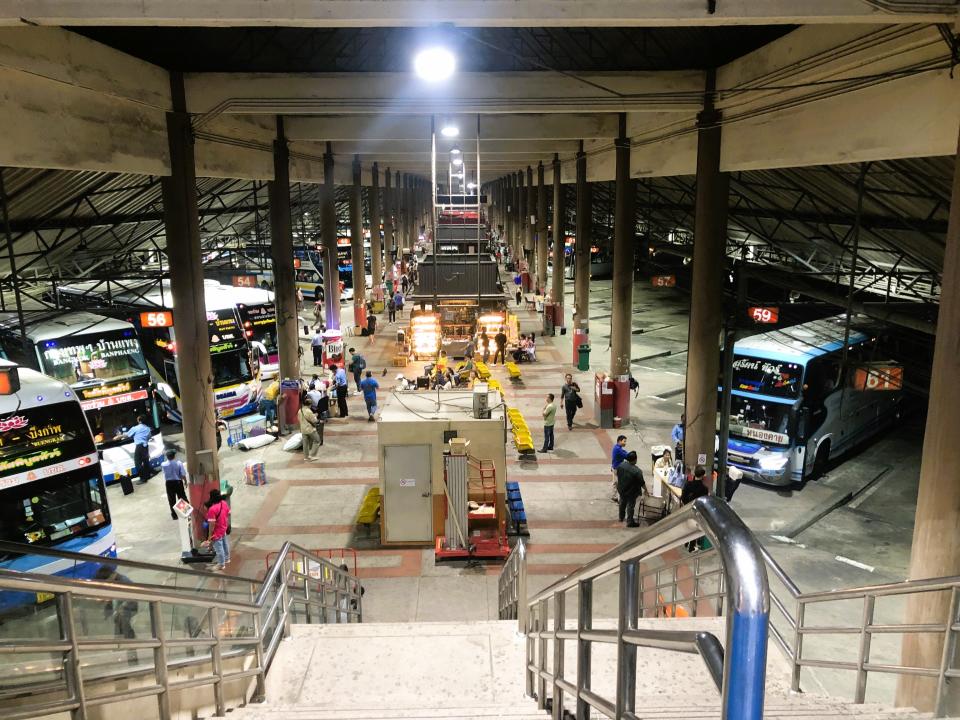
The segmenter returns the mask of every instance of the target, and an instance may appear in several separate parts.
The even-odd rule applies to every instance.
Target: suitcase
[[[131,476],[125,475],[121,476],[119,481],[124,495],[128,495],[133,494],[134,488]]]

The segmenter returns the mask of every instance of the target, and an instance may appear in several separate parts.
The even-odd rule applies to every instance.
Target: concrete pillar
[[[403,189],[399,204],[399,215],[401,218],[402,236],[402,247],[407,248],[411,247],[410,239],[411,215],[410,185],[411,181],[409,175],[403,174]]]
[[[528,166],[526,173],[526,182],[527,202],[526,207],[527,213],[524,219],[524,241],[525,249],[528,255],[528,259],[531,263],[534,276],[536,272],[534,253],[535,253],[535,224],[530,220],[536,216],[537,208],[537,191],[534,183],[532,167]]]
[[[553,302],[559,306],[558,322],[563,323],[564,289],[565,230],[564,224],[565,218],[563,203],[563,190],[561,180],[561,164],[558,154],[555,154],[553,162],[553,216],[552,220],[553,232],[553,247],[552,262],[553,266],[552,287]]]
[[[382,284],[383,268],[383,258],[381,236],[381,210],[379,180],[380,175],[378,163],[374,162],[372,166],[372,182],[369,192],[369,204],[371,239],[371,268],[372,288],[378,287]]]
[[[351,246],[353,288],[354,322],[355,326],[362,328],[366,326],[366,291],[362,204],[362,174],[359,156],[355,155],[352,167],[353,172],[350,198]]]
[[[394,257],[395,247],[393,226],[392,183],[392,172],[388,167],[384,176],[385,182],[382,199],[383,208],[382,206],[384,233],[383,236],[385,263],[386,267],[392,267],[392,262]]]
[[[709,77],[704,109],[698,116],[698,141],[691,300],[688,340],[688,357],[686,381],[684,460],[692,468],[697,464],[704,464],[709,472],[713,464],[716,430],[718,373],[720,368],[720,339],[723,317],[723,283],[725,264],[729,177],[720,170],[721,140],[720,113],[713,108],[713,73]]]
[[[524,184],[525,177],[523,171],[517,173],[516,178],[517,183],[516,187],[517,205],[518,209],[517,214],[517,240],[519,251],[518,257],[525,261],[527,260],[527,225],[529,221],[528,206],[528,194]]]
[[[960,465],[960,444],[957,440],[960,423],[960,385],[956,382],[960,369],[960,199],[960,167],[955,160],[949,220],[946,236],[938,319],[920,472],[919,486],[908,580],[960,575],[960,485],[956,470]],[[950,617],[950,593],[929,593],[911,597],[906,604],[905,623],[914,624],[954,622],[956,617]],[[913,667],[940,667],[942,655],[943,633],[904,635],[901,664]],[[914,707],[923,712],[933,711],[936,698],[936,679],[902,675],[898,682],[897,705]],[[954,680],[948,683],[946,715],[960,714],[960,688]]]
[[[331,142],[326,142],[326,151],[323,157],[324,167],[324,181],[321,205],[321,231],[325,309],[325,324],[328,329],[341,329],[339,273],[337,255],[337,228],[336,197],[334,173],[334,158]]]
[[[576,184],[577,196],[576,219],[576,232],[574,252],[575,269],[574,300],[574,322],[575,330],[589,330],[589,300],[590,268],[592,237],[592,187],[587,181],[587,163],[582,140],[576,158]]]
[[[273,144],[274,178],[268,182],[268,192],[275,301],[280,378],[299,379],[300,375],[297,292],[294,275],[294,260],[290,201],[289,156],[288,146],[285,138],[282,116],[276,116],[277,134]]]
[[[632,310],[635,220],[635,185],[630,176],[630,142],[626,134],[626,116],[621,112],[619,137],[615,141],[615,203],[613,255],[611,338],[611,361],[610,377],[616,381],[622,381],[630,372],[632,328]],[[615,414],[625,419],[628,415],[629,406],[615,408]]]
[[[542,162],[539,161],[537,171],[537,215],[536,236],[537,276],[537,290],[540,294],[545,293],[547,277],[547,265],[548,245],[547,228],[548,224],[547,217],[547,193],[545,185],[545,170]]]
[[[167,253],[175,262],[170,262],[170,278],[177,357],[176,361],[182,416],[183,439],[189,476],[189,498],[194,507],[201,508],[211,489],[219,487],[216,441],[216,425],[208,328],[206,314],[198,212],[193,138],[190,117],[186,112],[182,76],[175,72],[171,77],[173,111],[167,113],[166,118],[171,168],[171,175],[161,178]],[[194,538],[204,538],[202,512],[195,512],[193,522]]]

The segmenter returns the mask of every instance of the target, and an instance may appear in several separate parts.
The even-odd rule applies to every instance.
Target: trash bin
[[[589,370],[589,357],[591,348],[589,344],[582,344],[578,346],[578,370],[583,371]]]

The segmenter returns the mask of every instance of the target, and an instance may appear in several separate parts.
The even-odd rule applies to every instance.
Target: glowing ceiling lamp
[[[449,122],[446,122],[441,128],[440,132],[442,136],[446,137],[451,138],[459,136],[459,127]],[[459,152],[459,149],[456,151]]]
[[[451,77],[456,68],[456,59],[453,53],[445,47],[439,46],[423,48],[414,57],[414,70],[418,77],[429,83],[439,83]]]
[[[451,158],[451,163],[456,166],[459,166],[463,164],[463,160],[461,156],[460,155],[456,155]]]

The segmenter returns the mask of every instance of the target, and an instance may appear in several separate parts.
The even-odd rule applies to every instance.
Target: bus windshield
[[[792,431],[794,413],[791,405],[781,403],[767,402],[754,398],[733,395],[731,398],[730,435],[775,445],[789,445]]]
[[[61,402],[20,410],[0,418],[0,488],[5,488],[5,477],[95,453],[95,448],[83,413],[78,402]]]
[[[146,366],[139,342],[132,329],[107,332],[94,338],[90,336],[70,336],[56,340],[38,342],[44,373],[56,379],[73,386],[100,385],[117,380],[132,378],[147,373]]]
[[[733,365],[733,378],[732,389],[790,399],[799,397],[803,372],[803,365],[776,360],[739,355],[735,355]]]
[[[84,534],[108,525],[110,521],[104,486],[97,465],[93,465],[14,486],[0,491],[0,540],[19,543],[51,545],[72,536]]]
[[[252,376],[248,359],[248,353],[244,348],[230,351],[211,354],[212,367],[214,375],[214,387],[219,388],[251,381]]]
[[[124,436],[117,438],[121,433],[137,424],[136,416],[141,415],[152,418],[153,406],[148,391],[142,390],[129,395],[134,399],[118,404],[108,404],[101,407],[91,407],[86,409],[86,416],[98,447],[109,447],[126,444],[131,442],[130,438]]]

